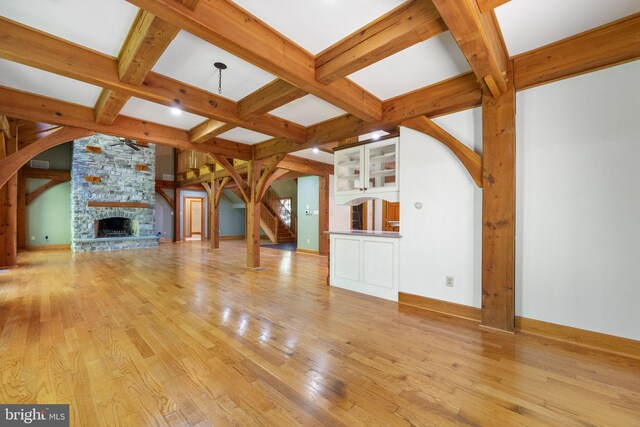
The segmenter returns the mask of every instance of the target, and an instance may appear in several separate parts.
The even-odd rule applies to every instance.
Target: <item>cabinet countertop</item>
[[[383,231],[357,230],[349,230],[343,231],[339,230],[337,231],[331,230],[333,231],[326,231],[323,233],[330,234],[352,235],[357,236],[376,237],[395,238],[399,238],[403,237],[397,232]]]

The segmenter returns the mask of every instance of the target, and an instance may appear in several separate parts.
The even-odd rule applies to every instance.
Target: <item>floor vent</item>
[[[36,160],[31,160],[30,162],[30,166],[31,168],[44,169],[49,169],[49,163],[48,161]]]

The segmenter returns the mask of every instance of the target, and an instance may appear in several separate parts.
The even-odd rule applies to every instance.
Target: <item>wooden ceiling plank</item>
[[[184,110],[204,117],[211,118],[273,136],[283,136],[296,141],[304,141],[306,134],[306,127],[269,115],[265,115],[255,119],[248,120],[240,119],[237,114],[237,104],[231,100],[152,72],[147,75],[143,84],[138,86],[119,81],[116,59],[82,47],[0,16],[0,57],[95,85],[124,94],[171,107],[178,106]]]
[[[197,125],[188,131],[191,142],[199,144],[211,139],[236,127],[213,119],[209,119]]]
[[[376,20],[370,23],[333,45],[316,56],[315,62],[316,70],[316,79],[325,84],[329,83],[346,76],[422,41],[448,30],[431,0],[409,0]]]
[[[507,90],[506,78],[507,54],[502,42],[499,28],[493,12],[482,14],[475,0],[433,0],[445,23],[451,32],[474,72],[480,82],[491,91],[492,95],[496,97]]]
[[[511,0],[476,0],[479,8],[482,13],[486,13],[510,1]]]
[[[269,26],[230,1],[200,2],[193,12],[172,0],[127,0],[133,4],[179,26],[183,29],[229,52],[326,101],[367,121],[380,121],[382,114],[380,100],[348,79],[340,79],[328,85],[324,85],[315,80],[315,60],[312,55],[277,32]]]
[[[187,132],[179,129],[139,120],[119,115],[111,126],[93,122],[93,109],[82,106],[11,89],[0,86],[0,113],[15,118],[81,128],[110,135],[170,146],[175,148],[214,153],[218,153],[240,159],[247,160],[252,157],[252,146],[224,140],[210,141],[200,144],[194,144],[190,142]]]
[[[430,136],[439,141],[449,148],[453,153],[461,162],[479,188],[482,188],[482,157],[461,142],[431,120],[425,116],[420,116],[401,123],[404,126]]]
[[[245,119],[267,113],[279,107],[306,95],[305,91],[281,79],[275,79],[275,80],[250,94],[238,102],[238,116]]]
[[[633,15],[522,54],[513,57],[514,69],[514,84],[517,90],[521,90],[608,67],[620,64],[640,58],[640,12]]]

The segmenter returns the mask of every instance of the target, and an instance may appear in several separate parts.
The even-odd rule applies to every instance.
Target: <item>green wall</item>
[[[303,177],[298,179],[297,206],[298,218],[298,240],[297,245],[298,249],[302,249],[314,251],[319,251],[319,215],[313,213],[319,210],[319,177],[315,176],[308,177]],[[305,213],[306,209],[310,211],[311,215]]]
[[[54,244],[70,244],[71,240],[71,226],[70,222],[71,214],[70,189],[70,182],[68,181],[57,185],[47,190],[39,196],[30,204],[26,207],[26,230],[27,246]],[[32,192],[50,180],[30,178],[26,180],[27,192]]]
[[[26,246],[65,244],[71,244],[71,209],[70,182],[64,182],[45,191],[26,207]],[[70,170],[72,158],[72,143],[70,142],[51,148],[38,155],[33,159],[48,161],[50,169],[59,170]],[[27,194],[34,191],[51,180],[43,179],[27,178],[26,183]]]

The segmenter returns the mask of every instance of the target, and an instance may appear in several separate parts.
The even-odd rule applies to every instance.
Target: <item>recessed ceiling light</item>
[[[372,135],[372,139],[375,140],[379,139],[381,135],[380,134],[379,132],[374,132]]]
[[[180,116],[182,114],[182,110],[176,107],[172,107],[171,109],[171,113],[175,116]]]
[[[315,147],[312,149],[313,153],[318,153],[319,151],[320,150],[316,147]]]

